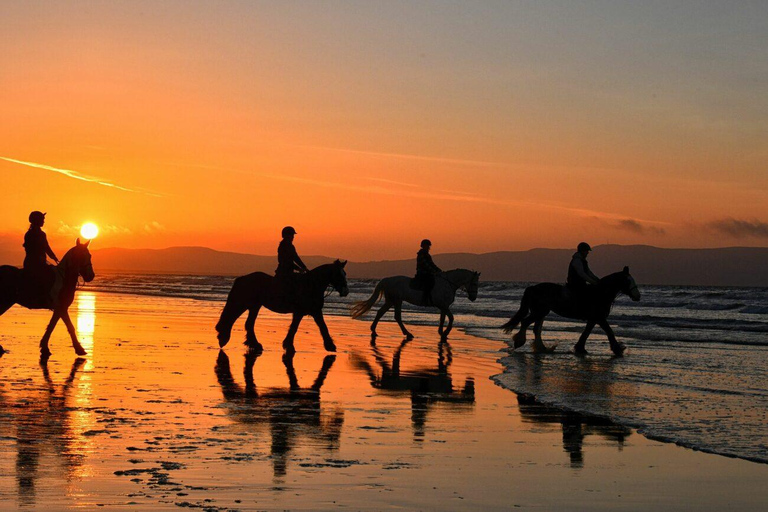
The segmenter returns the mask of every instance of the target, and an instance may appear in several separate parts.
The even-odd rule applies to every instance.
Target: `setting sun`
[[[91,240],[98,236],[99,230],[98,226],[93,223],[89,222],[83,224],[81,228],[80,233],[83,238]]]

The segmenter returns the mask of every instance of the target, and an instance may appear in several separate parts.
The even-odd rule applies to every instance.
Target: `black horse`
[[[245,344],[253,351],[259,352],[263,350],[254,333],[254,324],[261,306],[278,313],[293,313],[293,320],[283,343],[283,348],[287,351],[294,351],[294,338],[303,317],[307,315],[312,316],[319,328],[327,351],[334,352],[336,348],[326,326],[322,311],[326,290],[330,284],[344,298],[349,292],[344,269],[346,261],[337,260],[333,263],[322,265],[305,274],[292,276],[295,281],[294,293],[286,294],[285,285],[273,276],[261,272],[257,272],[236,278],[216,327],[220,347],[224,347],[229,341],[233,324],[247,309],[249,313],[245,324],[247,336]]]
[[[86,355],[86,351],[77,339],[76,330],[69,316],[68,309],[73,302],[79,276],[86,282],[92,281],[95,276],[88,247],[90,241],[83,244],[77,239],[76,246],[70,249],[55,268],[55,280],[49,292],[34,290],[35,285],[28,277],[26,272],[14,266],[0,266],[0,316],[16,303],[30,309],[49,309],[54,313],[40,342],[41,357],[46,358],[51,354],[47,344],[59,318],[64,322],[70,335],[73,347],[77,355]]]
[[[587,322],[586,327],[575,346],[575,353],[586,354],[585,343],[596,323],[604,330],[609,340],[611,350],[617,355],[622,355],[626,348],[624,344],[617,341],[607,319],[618,293],[624,293],[634,301],[640,301],[641,294],[627,266],[622,271],[606,276],[579,296],[574,297],[573,292],[568,291],[564,286],[553,283],[542,283],[528,287],[524,292],[518,312],[506,323],[501,328],[508,334],[520,323],[520,331],[513,336],[515,349],[524,345],[526,341],[526,330],[533,322],[535,338],[533,348],[535,352],[551,352],[555,347],[546,347],[541,338],[541,332],[544,319],[550,311],[567,318],[583,320]]]

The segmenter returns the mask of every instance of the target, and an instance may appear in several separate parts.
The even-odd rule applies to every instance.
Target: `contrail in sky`
[[[43,164],[18,160],[1,156],[0,159],[1,160],[26,166],[51,171],[78,180],[93,183],[127,192],[142,193],[153,196],[160,197],[159,194],[128,188],[95,177],[84,175],[76,171],[54,167]]]

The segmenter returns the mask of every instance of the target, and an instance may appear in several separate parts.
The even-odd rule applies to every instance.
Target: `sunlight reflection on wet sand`
[[[41,366],[36,344],[47,320],[43,314],[16,308],[1,318],[0,342],[11,351],[0,360],[0,493],[11,505],[55,509],[107,505],[146,510],[194,506],[228,509],[380,509],[389,507],[465,510],[510,508],[516,505],[576,509],[634,509],[659,503],[713,510],[738,503],[746,509],[764,502],[768,495],[760,485],[768,474],[763,465],[698,453],[648,440],[626,428],[544,407],[496,386],[487,378],[501,369],[496,361],[500,344],[455,333],[449,343],[439,343],[432,327],[415,327],[416,340],[404,342],[393,324],[382,324],[379,340],[371,345],[367,323],[329,317],[328,325],[340,349],[336,356],[325,353],[314,323],[303,323],[296,340],[297,355],[285,358],[279,346],[290,319],[264,312],[255,329],[267,351],[255,358],[243,352],[241,322],[227,350],[219,352],[212,327],[221,305],[212,302],[79,292],[75,306],[79,339],[89,352],[88,358],[75,358],[64,329],[57,329],[51,341],[52,358]]]

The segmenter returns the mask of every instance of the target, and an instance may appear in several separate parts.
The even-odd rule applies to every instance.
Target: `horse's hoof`
[[[247,349],[247,353],[250,355],[258,355],[262,354],[264,350],[262,345],[259,343],[255,343],[257,344],[246,344]]]
[[[371,339],[374,340],[378,337],[378,333],[377,335],[376,331],[372,331],[371,334]]]
[[[75,351],[78,356],[83,356],[87,355],[87,351],[82,347],[79,347],[75,348]]]
[[[5,352],[4,348],[0,345],[0,357],[2,357],[2,356]]]
[[[333,342],[329,340],[324,342],[324,347],[326,351],[331,352],[336,352],[337,348]]]
[[[220,348],[222,348],[228,344],[230,338],[218,337],[218,340]]]
[[[588,355],[588,352],[584,347],[576,346],[574,348],[574,354],[578,356],[584,356]]]
[[[616,346],[612,347],[611,348],[613,352],[616,357],[622,357],[626,349],[626,345],[622,343],[618,343]]]
[[[512,339],[514,343],[514,348],[516,349],[521,347],[525,345],[526,341],[525,337],[521,337],[516,335]]]
[[[414,336],[410,333],[406,333],[405,336],[405,340],[410,341],[414,339]]]
[[[283,343],[283,348],[285,353],[288,354],[295,354],[296,351],[294,345],[292,344]]]

